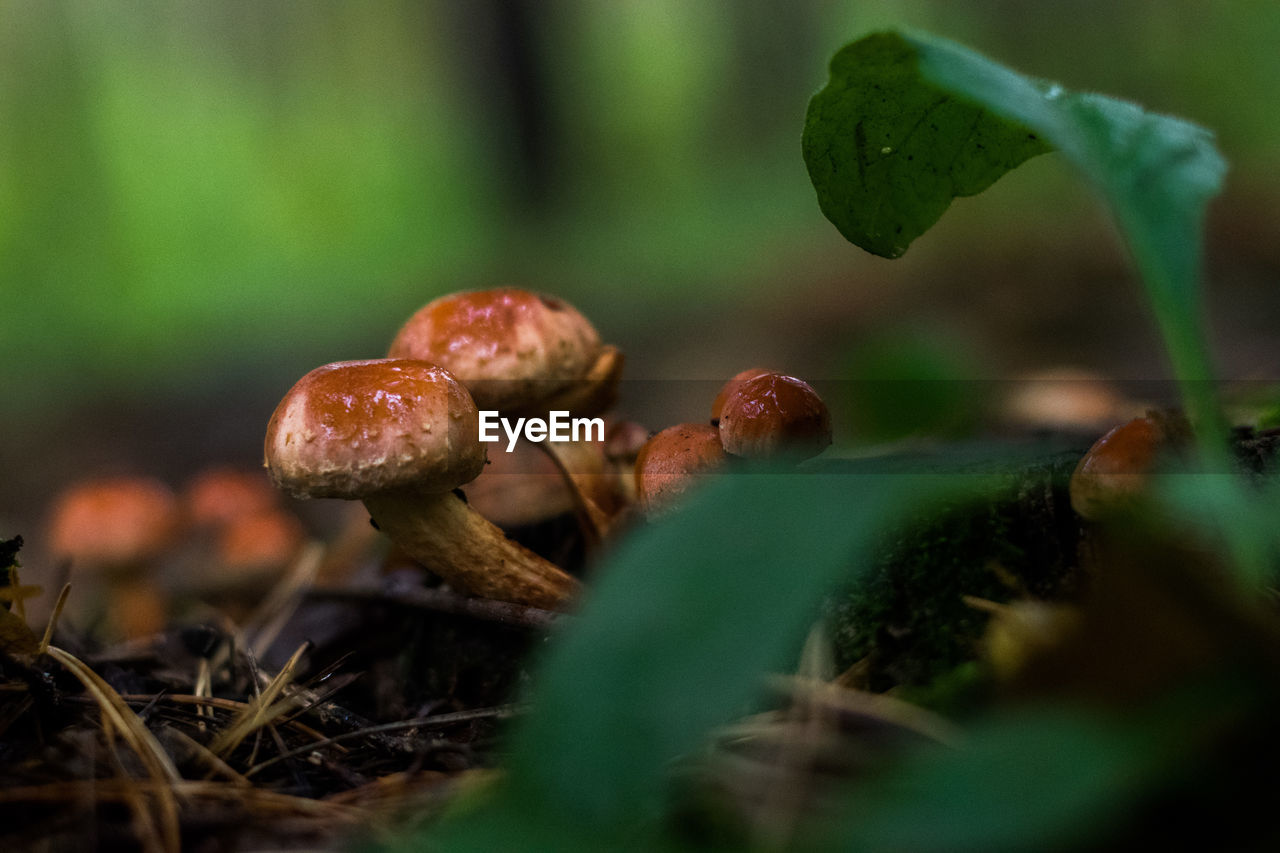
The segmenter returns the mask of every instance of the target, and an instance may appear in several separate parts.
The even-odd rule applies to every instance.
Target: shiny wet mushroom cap
[[[1160,423],[1150,417],[1140,417],[1113,428],[1095,442],[1077,464],[1069,483],[1070,502],[1074,511],[1086,520],[1097,521],[1130,505],[1142,494],[1168,438]]]
[[[501,531],[453,494],[453,490],[477,477],[485,464],[485,446],[479,441],[477,409],[466,389],[444,368],[419,360],[391,359],[333,363],[307,373],[283,398],[269,422],[265,444],[265,462],[275,483],[296,497],[332,497],[362,500],[379,528],[406,553],[456,587],[486,597],[546,608],[563,606],[577,590],[577,582],[555,566],[506,538]]]
[[[723,385],[712,402],[711,411],[711,420],[713,425],[717,425],[722,413],[726,400],[743,382],[772,372],[764,368],[755,367],[738,372]]]
[[[718,425],[720,438],[726,452],[736,456],[753,458],[783,456],[795,459],[803,459],[816,456],[832,443],[832,429],[829,411],[815,390],[799,378],[768,372],[739,382],[724,399]]]
[[[416,312],[401,328],[387,352],[390,358],[423,359],[445,367],[466,385],[480,409],[500,411],[508,415],[541,414],[557,408],[588,416],[604,410],[614,401],[622,364],[620,352],[603,344],[597,330],[577,309],[562,299],[511,287],[455,293],[437,298]]]
[[[269,423],[265,443],[265,460],[270,476],[280,489],[298,498],[324,497],[357,499],[379,492],[405,489],[429,493],[447,492],[477,477],[485,463],[484,447],[478,440],[478,413],[466,389],[445,369],[422,361],[390,360],[342,361],[317,368],[299,380],[277,407]]]

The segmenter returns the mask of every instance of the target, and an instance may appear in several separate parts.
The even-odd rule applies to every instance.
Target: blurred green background
[[[1129,377],[1165,376],[1163,358],[1103,213],[1053,156],[1035,159],[977,199],[963,200],[899,262],[875,259],[846,244],[820,215],[798,151],[806,99],[824,83],[826,59],[843,43],[878,26],[915,26],[967,43],[1018,69],[1190,118],[1215,129],[1233,170],[1210,224],[1208,283],[1218,351],[1229,375],[1274,378],[1280,232],[1275,223],[1280,157],[1280,3],[1149,0],[1046,2],[671,0],[521,0],[352,2],[0,0],[0,276],[4,322],[0,342],[0,534],[34,533],[47,496],[77,476],[135,470],[176,479],[210,461],[255,462],[262,429],[277,398],[303,372],[325,361],[380,355],[400,322],[426,300],[455,289],[515,283],[554,292],[577,304],[628,356],[633,385],[623,407],[653,427],[701,416],[708,382],[760,362],[818,380],[838,380],[868,334],[956,350],[949,378],[996,378],[1070,362]]]

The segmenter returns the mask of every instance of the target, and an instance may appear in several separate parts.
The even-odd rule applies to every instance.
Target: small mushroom
[[[59,557],[71,561],[72,567],[96,575],[108,589],[106,620],[124,639],[137,639],[163,630],[167,617],[167,597],[154,579],[155,563],[174,544],[181,527],[181,514],[176,496],[164,483],[145,477],[118,477],[81,483],[60,494],[52,509],[48,530],[51,551]]]
[[[555,566],[512,541],[452,492],[481,473],[485,460],[484,445],[479,442],[477,409],[466,389],[448,370],[420,360],[387,359],[333,363],[308,372],[283,398],[269,421],[265,442],[265,463],[275,484],[297,498],[328,497],[362,500],[377,525],[404,551],[457,588],[485,597],[545,608],[562,607],[579,588],[576,581]]]
[[[219,585],[223,587],[238,586],[263,593],[300,554],[306,542],[306,532],[300,520],[290,513],[278,508],[269,508],[263,511],[238,516],[230,521],[219,531],[217,539],[217,564],[224,571]]]
[[[552,410],[565,410],[580,415],[593,415],[607,409],[615,402],[623,357],[615,347],[603,345],[598,332],[580,312],[562,299],[515,288],[499,288],[450,294],[432,301],[415,313],[398,332],[389,349],[388,357],[426,360],[444,367],[466,385],[479,409],[502,411],[504,416],[543,415]]]
[[[1016,381],[1001,406],[1001,417],[1012,425],[1026,429],[1087,430],[1101,428],[1120,419],[1140,413],[1143,407],[1125,400],[1115,384],[1100,374],[1073,368],[1058,368],[1027,375]]]
[[[1133,504],[1143,492],[1161,451],[1169,442],[1163,425],[1155,418],[1148,416],[1134,419],[1112,429],[1096,441],[1080,460],[1069,481],[1070,503],[1075,512],[1087,521],[1098,521]]]
[[[294,514],[277,507],[270,507],[264,510],[236,516],[215,529],[211,552],[204,553],[201,560],[201,571],[188,573],[184,592],[216,608],[231,621],[242,624],[289,572],[303,554],[307,539],[303,524]]]
[[[755,367],[741,371],[729,379],[721,388],[712,402],[711,411],[711,424],[717,427],[727,398],[744,382],[772,372],[764,368]]]
[[[268,512],[279,505],[280,495],[262,471],[244,470],[234,467],[216,467],[203,471],[190,481],[183,491],[182,500],[188,521],[197,528],[218,528],[242,516]]]
[[[635,463],[635,486],[641,509],[652,518],[669,509],[703,478],[719,468],[727,461],[718,430],[708,424],[686,423],[669,427],[654,435],[640,450]]]
[[[517,528],[535,524],[560,515],[574,512],[573,500],[559,469],[549,456],[524,440],[517,442],[512,452],[499,451],[490,454],[488,465],[475,480],[463,487],[469,505],[489,520],[504,528]]]
[[[736,456],[754,458],[781,456],[801,460],[820,454],[833,441],[829,410],[814,389],[801,379],[773,372],[765,372],[748,378],[739,379],[743,374],[730,380],[718,419],[719,436],[725,451]]]

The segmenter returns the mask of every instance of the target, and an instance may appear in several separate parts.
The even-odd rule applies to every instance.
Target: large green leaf
[[[1214,375],[1205,341],[1198,281],[1202,250],[1201,227],[1206,203],[1219,190],[1226,167],[1209,131],[1180,119],[1150,113],[1131,103],[1095,94],[1071,92],[1058,85],[1023,76],[959,45],[927,35],[891,33],[872,34],[841,49],[832,61],[830,82],[810,102],[803,140],[805,158],[823,211],[850,241],[878,254],[893,258],[936,221],[953,197],[976,193],[1048,144],[1065,156],[1106,200],[1140,271],[1191,417],[1200,425],[1209,455],[1221,463],[1223,430],[1210,384]]]
[[[1069,709],[1036,708],[989,717],[967,732],[963,748],[951,752],[925,748],[902,761],[885,776],[854,790],[847,807],[830,825],[813,833],[824,838],[814,849],[939,851],[1041,850],[1051,839],[1069,849],[1095,838],[1161,782],[1171,763],[1183,755],[1174,749],[1187,731],[1166,715],[1143,712],[1141,720],[1109,718],[1075,706]]]
[[[661,813],[672,761],[700,747],[709,729],[749,710],[765,670],[792,662],[824,591],[864,562],[867,549],[885,525],[950,497],[976,491],[990,480],[985,474],[921,474],[871,464],[846,468],[844,473],[746,473],[724,476],[674,517],[634,534],[602,571],[580,616],[556,641],[537,677],[533,711],[514,734],[508,781],[494,801],[458,822],[437,828],[432,837],[444,849],[479,849],[536,814],[545,834],[551,825],[580,839],[644,835]]]

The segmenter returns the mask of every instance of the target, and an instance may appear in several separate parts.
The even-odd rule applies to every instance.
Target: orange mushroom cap
[[[697,482],[700,475],[707,474],[722,466],[726,459],[717,429],[707,424],[686,423],[669,427],[654,435],[640,450],[635,463],[635,477],[636,491],[642,509],[651,514],[667,508]]]
[[[604,346],[596,329],[577,309],[562,299],[515,288],[499,288],[456,293],[437,298],[416,312],[399,331],[388,350],[388,357],[420,359],[444,366],[466,385],[479,408],[517,414],[565,407],[581,414],[594,414],[612,404],[621,368],[621,357],[615,348]]]
[[[265,511],[241,515],[229,521],[219,534],[217,544],[219,564],[224,568],[249,574],[283,569],[299,554],[306,540],[305,530],[299,519],[287,512],[274,508],[270,508]]]
[[[828,409],[815,390],[803,380],[777,373],[768,372],[742,381],[730,390],[724,401],[719,420],[719,436],[726,452],[741,457],[765,457],[779,455],[806,458],[820,454],[832,442],[832,428]]]
[[[311,371],[296,383],[278,405],[269,422],[264,447],[265,463],[274,482],[283,490],[299,498],[326,497],[357,499],[380,492],[405,489],[429,493],[445,493],[477,477],[485,464],[485,446],[479,442],[477,409],[465,387],[443,368],[422,361],[386,359],[332,363]]]
[[[154,479],[138,477],[117,477],[81,483],[65,491],[55,501],[48,528],[50,546],[54,553],[80,565],[102,568],[124,567],[156,557],[173,543],[180,529],[181,514],[176,496],[166,485]]]
[[[217,467],[201,472],[187,486],[182,496],[188,521],[196,526],[215,527],[226,524],[241,516],[265,513],[277,505],[280,498],[279,493],[262,471],[243,470],[232,467]]]
[[[754,367],[746,369],[737,373],[722,386],[713,401],[711,408],[711,420],[713,424],[720,419],[725,402],[729,396],[740,385],[747,380],[773,372],[763,368]]]
[[[1167,438],[1165,431],[1157,421],[1148,417],[1140,417],[1113,428],[1094,443],[1077,464],[1069,483],[1070,503],[1077,514],[1088,520],[1098,520],[1135,499],[1143,491]]]

